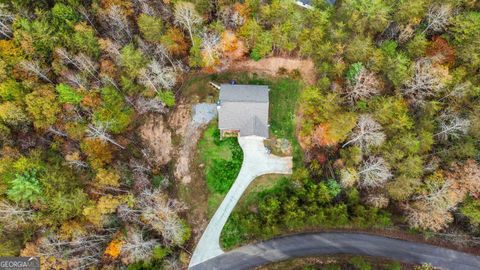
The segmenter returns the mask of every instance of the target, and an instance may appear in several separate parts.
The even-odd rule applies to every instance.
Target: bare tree
[[[215,62],[218,57],[219,50],[220,38],[218,34],[214,33],[209,33],[205,32],[202,36],[202,42],[201,46],[204,57],[204,61],[206,62],[206,66],[211,66]]]
[[[369,157],[367,160],[363,161],[360,172],[358,173],[360,176],[360,186],[366,188],[370,188],[381,187],[386,181],[392,177],[392,175],[384,159],[380,157]]]
[[[245,18],[232,6],[228,6],[221,9],[220,16],[224,25],[229,28],[234,29],[238,28],[239,27],[244,24],[245,20]]]
[[[192,44],[194,44],[193,35],[193,31],[195,26],[202,23],[202,19],[196,10],[194,4],[189,2],[178,2],[175,6],[174,15],[175,23],[183,28],[188,31]]]
[[[110,58],[118,64],[119,64],[120,60],[121,52],[121,46],[117,43],[109,39],[100,39],[99,42],[102,48],[102,50],[106,52]]]
[[[468,81],[463,83],[455,85],[451,91],[439,100],[440,101],[447,99],[451,97],[456,98],[462,98],[464,97],[471,91],[472,87],[472,83]]]
[[[14,19],[14,15],[10,13],[10,12],[6,10],[6,6],[2,4],[0,4],[0,34],[7,38],[12,38],[12,23]]]
[[[349,167],[341,169],[340,174],[340,183],[343,188],[349,188],[351,187],[358,182],[359,176],[357,171],[353,168],[347,168]]]
[[[385,140],[386,136],[383,132],[382,126],[377,122],[373,118],[373,117],[367,114],[362,114],[359,119],[355,128],[350,136],[350,140],[346,142],[343,146],[344,147],[350,144],[358,145],[362,150],[367,150],[371,146],[378,146],[382,144]]]
[[[168,90],[172,89],[176,82],[176,74],[173,68],[162,65],[158,62],[156,60],[152,60],[146,68],[140,71],[140,83],[145,86],[149,87],[158,93],[162,91],[162,89],[168,89]]]
[[[148,260],[152,256],[152,252],[155,247],[159,245],[159,241],[155,239],[145,239],[141,230],[136,229],[132,229],[128,231],[126,240],[122,247],[121,254],[122,252],[123,261],[127,263],[131,263],[144,260]]]
[[[154,230],[162,235],[165,240],[169,243],[180,244],[183,242],[183,238],[186,232],[186,228],[179,217],[177,213],[183,210],[184,208],[183,204],[175,200],[167,198],[167,196],[163,194],[158,190],[153,191],[151,190],[145,190],[141,195],[138,204],[139,209],[142,211],[141,220]]]
[[[95,31],[95,32],[99,33],[98,32],[96,28],[94,22],[93,24],[93,20],[90,16],[89,13],[83,5],[79,5],[79,8],[78,6],[77,10],[85,19]]]
[[[366,197],[365,202],[366,204],[376,208],[385,208],[387,207],[389,203],[389,198],[384,194],[380,193],[376,193],[374,194],[370,194],[370,195]]]
[[[433,96],[437,93],[443,89],[444,85],[441,79],[441,75],[437,69],[433,65],[432,60],[427,58],[419,59],[415,64],[415,69],[414,74],[412,78],[406,85],[403,89],[404,95],[412,99],[416,103],[420,104],[427,98]]]
[[[124,13],[121,7],[117,5],[113,5],[107,10],[103,10],[99,14],[103,27],[107,30],[108,36],[117,42],[123,45],[131,41],[132,37],[132,31],[130,23],[128,19]]]
[[[470,120],[461,117],[455,114],[443,114],[440,118],[440,125],[439,127],[440,131],[433,136],[440,138],[440,139],[445,141],[451,138],[457,138],[468,133],[471,124]]]
[[[74,60],[76,63],[77,68],[81,71],[86,72],[91,76],[96,79],[99,80],[97,76],[98,66],[96,62],[95,62],[89,57],[82,53],[78,53],[74,58]]]
[[[134,1],[140,12],[150,16],[156,16],[156,12],[155,11],[151,6],[149,2],[149,0],[136,0]]]
[[[366,69],[362,67],[361,71],[359,73],[355,79],[353,83],[349,83],[344,94],[347,100],[350,104],[354,104],[357,101],[363,99],[367,99],[374,95],[378,95],[381,91],[379,82],[374,73],[370,72]]]
[[[95,138],[97,138],[103,141],[106,141],[111,143],[122,149],[125,149],[125,147],[119,144],[114,140],[111,137],[107,132],[108,126],[108,124],[105,125],[101,123],[96,123],[95,125],[91,124],[88,125],[86,132],[88,137]]]
[[[29,209],[24,209],[15,204],[11,204],[5,200],[0,200],[0,222],[4,228],[9,229],[18,229],[32,220],[33,216],[33,210]]]
[[[26,71],[32,74],[37,76],[42,79],[51,83],[53,83],[48,77],[46,74],[48,73],[42,69],[37,61],[29,61],[25,60],[25,61],[20,62],[20,67]]]
[[[83,169],[88,168],[88,164],[82,160],[79,152],[78,151],[66,155],[65,158],[66,162],[72,167],[80,170]]]
[[[417,228],[425,230],[439,231],[445,228],[449,223],[453,221],[453,216],[448,210],[444,209],[430,209],[418,204],[412,206],[408,205],[405,207],[406,213],[406,219],[410,227]]]
[[[40,256],[61,258],[68,261],[68,269],[90,269],[90,267],[99,263],[104,251],[106,245],[111,238],[111,232],[106,230],[107,234],[91,233],[92,234],[77,237],[69,241],[60,240],[57,236],[53,234],[46,237],[41,238],[39,242],[39,254]]]
[[[448,4],[444,4],[440,5],[431,6],[426,17],[427,24],[428,24],[426,28],[423,33],[427,32],[438,33],[445,32],[449,23],[449,19],[452,17],[453,13],[452,7]]]
[[[451,200],[450,190],[452,186],[452,181],[447,180],[443,183],[438,185],[438,184],[429,187],[429,192],[426,194],[416,195],[413,199],[421,202],[425,206],[430,209],[444,209],[448,210],[454,207],[457,202]]]
[[[154,98],[152,99],[148,99],[142,96],[141,96],[135,101],[137,111],[141,114],[146,114],[144,113],[150,112],[165,113],[166,109],[162,102],[158,99]]]

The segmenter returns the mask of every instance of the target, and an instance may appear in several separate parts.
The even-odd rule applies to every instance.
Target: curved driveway
[[[223,254],[190,268],[192,270],[250,269],[273,262],[276,262],[298,257],[321,255],[348,254],[382,257],[413,264],[429,263],[442,269],[449,269],[476,270],[480,269],[480,257],[453,250],[425,244],[360,233],[310,233],[308,234],[300,234],[282,237],[259,243],[248,245]]]
[[[252,181],[257,177],[261,175],[274,173],[281,174],[291,174],[292,170],[292,157],[280,157],[267,153],[266,149],[263,142],[264,138],[254,136],[238,137],[239,143],[244,153],[244,157],[241,169],[235,181],[219,207],[210,221],[208,225],[196,247],[191,259],[189,267],[194,266],[224,253],[221,248],[219,242],[221,232],[231,213],[243,193]]]

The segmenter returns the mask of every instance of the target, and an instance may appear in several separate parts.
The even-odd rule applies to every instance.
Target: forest
[[[322,0],[314,0],[311,9],[299,7],[293,0],[0,0],[0,256],[41,256],[43,269],[116,269],[186,269],[198,234],[188,221],[189,205],[177,196],[178,184],[173,172],[177,143],[168,131],[169,147],[159,148],[145,139],[144,127],[150,125],[152,117],[166,123],[187,96],[182,91],[183,83],[197,73],[215,74],[224,71],[230,64],[243,59],[259,60],[273,56],[311,59],[315,65],[316,81],[299,91],[298,101],[283,124],[275,120],[274,127],[295,146],[295,170],[293,176],[283,178],[273,187],[256,193],[233,213],[222,237],[225,246],[307,228],[345,227],[355,228],[399,226],[414,231],[480,237],[480,75],[480,1],[469,0],[339,0],[334,6]],[[230,178],[231,172],[215,172]],[[223,193],[229,187],[219,186]]]

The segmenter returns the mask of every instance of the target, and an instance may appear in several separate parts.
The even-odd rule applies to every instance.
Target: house
[[[305,8],[309,9],[313,8],[312,2],[314,2],[311,0],[297,0],[296,3],[298,5]],[[329,4],[334,5],[336,2],[336,0],[326,0]]]
[[[219,127],[222,137],[234,135],[237,136],[257,136],[267,138],[269,137],[269,126],[268,122],[269,116],[269,90],[268,86],[262,85],[248,85],[226,84],[221,84],[220,89],[219,100],[217,105],[219,122]]]
[[[312,4],[311,2],[313,1],[309,0],[298,0],[300,1],[296,1],[296,4],[302,7],[310,9],[314,7],[310,4]]]

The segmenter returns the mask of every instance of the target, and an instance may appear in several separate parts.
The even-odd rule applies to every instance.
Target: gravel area
[[[193,116],[192,123],[197,125],[201,125],[209,123],[212,119],[216,117],[217,113],[217,111],[216,104],[206,103],[200,103],[193,106]]]

